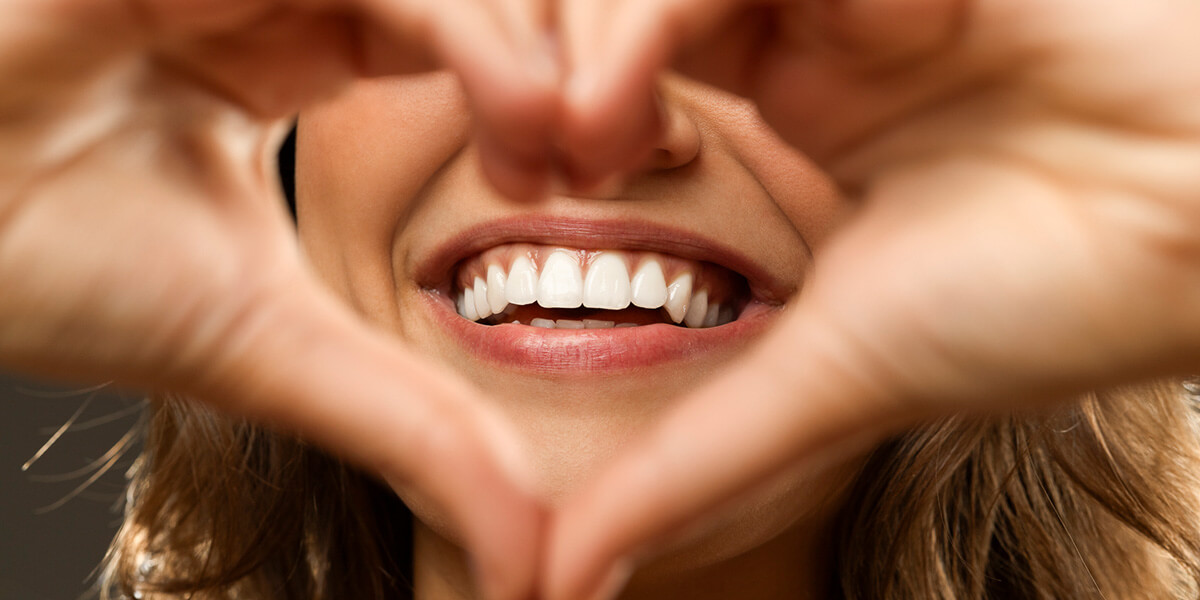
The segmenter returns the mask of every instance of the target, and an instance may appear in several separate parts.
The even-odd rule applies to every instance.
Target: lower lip
[[[780,311],[779,307],[756,303],[749,304],[735,322],[716,327],[695,329],[665,324],[605,329],[560,330],[508,324],[489,326],[470,321],[457,314],[447,297],[432,291],[424,296],[436,322],[453,334],[467,352],[512,370],[548,374],[577,374],[629,370],[685,360],[744,343],[762,332]]]

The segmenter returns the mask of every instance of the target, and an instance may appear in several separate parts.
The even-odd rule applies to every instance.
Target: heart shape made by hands
[[[5,318],[0,360],[37,371],[184,389],[234,412],[286,426],[435,499],[462,531],[487,597],[569,600],[613,592],[629,560],[784,468],[861,451],[901,427],[948,412],[1027,406],[1093,387],[1176,372],[1196,358],[1200,216],[1193,206],[1200,189],[1200,55],[1192,41],[1200,6],[1175,2],[868,0],[857,2],[674,0],[437,2],[233,0],[106,2],[99,0],[8,0],[5,11],[23,25],[0,43],[0,75],[29,84],[0,94],[0,108],[29,117],[3,133],[0,208],[0,312]],[[363,74],[414,72],[436,64],[456,69],[473,101],[484,168],[498,188],[514,197],[536,194],[559,168],[581,187],[628,169],[655,141],[655,77],[669,67],[752,98],[784,139],[814,157],[861,207],[821,254],[816,275],[758,347],[695,394],[549,515],[528,493],[514,437],[468,386],[363,324],[309,276],[277,204],[263,161],[279,137],[275,121]],[[68,41],[91,44],[81,61],[54,52]],[[354,17],[330,21],[327,10]]]

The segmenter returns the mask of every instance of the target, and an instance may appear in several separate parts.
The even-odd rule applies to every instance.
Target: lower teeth
[[[583,321],[573,320],[554,320],[539,318],[534,318],[527,325],[538,328],[551,329],[603,329],[626,328],[643,326],[643,324],[633,323],[618,323],[610,321],[603,321],[587,320]],[[491,325],[511,324],[516,325],[524,324],[518,319],[508,323],[495,323]]]
[[[639,325],[633,323],[617,323],[613,321],[608,321],[587,319],[583,321],[562,319],[558,320],[553,320],[541,318],[536,318],[530,321],[530,325],[534,327],[550,329],[606,329],[630,327],[635,327]],[[518,320],[514,324],[521,324]]]
[[[590,329],[611,329],[660,324],[697,329],[709,328],[730,323],[736,319],[734,308],[727,306],[714,305],[709,307],[705,314],[699,319],[687,319],[677,324],[660,311],[653,312],[638,308],[631,314],[620,311],[612,311],[613,320],[598,318],[610,315],[597,314],[605,311],[590,310],[589,318],[564,319],[546,318],[555,316],[542,311],[541,316],[534,316],[526,312],[522,314],[519,307],[510,306],[505,311],[475,321],[478,323],[491,326],[508,324],[533,326],[537,328],[577,330]]]

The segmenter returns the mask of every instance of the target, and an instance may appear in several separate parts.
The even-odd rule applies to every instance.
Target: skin
[[[297,162],[297,207],[303,248],[322,278],[369,318],[474,383],[514,424],[537,471],[539,495],[551,506],[567,498],[625,444],[651,428],[677,400],[748,349],[756,335],[690,358],[615,372],[557,373],[492,363],[441,325],[425,298],[432,292],[418,280],[421,267],[442,243],[479,224],[519,217],[528,220],[546,217],[662,224],[718,240],[747,256],[794,297],[813,265],[813,256],[848,207],[830,180],[777,136],[745,99],[672,75],[659,81],[659,103],[668,123],[650,158],[620,184],[593,195],[554,195],[536,203],[509,200],[495,191],[483,177],[466,97],[453,73],[437,73],[420,77],[359,82],[333,101],[306,111],[300,120]],[[623,598],[659,598],[668,593],[695,598],[721,598],[732,592],[727,582],[738,582],[737,595],[746,598],[819,598],[826,576],[819,559],[840,494],[857,466],[853,460],[824,469],[791,472],[638,573]],[[470,598],[460,537],[436,505],[411,488],[399,489],[419,518],[416,564],[418,598]]]
[[[527,469],[514,435],[467,384],[365,324],[314,278],[299,252],[273,176],[272,158],[290,115],[363,75],[423,71],[440,64],[458,65],[464,82],[490,92],[476,106],[480,115],[545,110],[550,94],[542,70],[527,64],[529,49],[520,44],[537,21],[525,3],[442,6],[430,11],[424,3],[227,1],[6,0],[1,8],[9,17],[0,28],[0,121],[0,276],[6,292],[0,298],[0,361],[7,367],[68,380],[180,391],[231,413],[295,431],[374,471],[424,490],[461,529],[479,565],[479,584],[490,598],[524,598],[535,585],[543,510],[524,489]],[[472,45],[448,46],[451,33],[469,36]],[[417,457],[442,456],[436,464]]]
[[[618,127],[613,110],[647,113],[650,75],[671,61],[691,76],[730,87],[754,99],[771,125],[788,141],[816,158],[861,208],[830,246],[792,313],[740,368],[695,394],[558,511],[545,571],[547,598],[562,599],[589,595],[630,555],[643,555],[671,532],[788,465],[836,460],[924,417],[960,411],[1043,406],[1095,387],[1197,369],[1199,322],[1190,307],[1198,300],[1200,152],[1200,51],[1189,29],[1200,22],[1200,6],[1167,0],[1147,3],[915,0],[821,4],[781,2],[764,9],[729,0],[640,3],[631,0],[611,5],[597,27],[592,2],[569,3],[564,15],[572,64],[581,65],[569,79],[564,139],[592,173],[621,167],[587,148],[627,157],[649,142],[635,127]],[[763,15],[777,26],[763,42]],[[724,444],[707,443],[722,431]]]
[[[863,0],[842,3],[782,2],[763,8],[734,0],[614,0],[597,20],[588,3],[444,2],[5,0],[0,38],[0,316],[0,364],[33,372],[183,391],[232,412],[288,428],[432,496],[462,531],[488,597],[589,598],[628,564],[747,489],[799,464],[830,464],[925,416],[1042,404],[1086,389],[1195,369],[1200,341],[1199,278],[1200,54],[1194,40],[1200,9],[1191,1]],[[859,209],[832,241],[796,305],[729,373],[694,391],[548,515],[528,491],[518,437],[469,384],[365,324],[315,280],[295,246],[265,167],[281,118],[337,91],[356,76],[449,67],[461,74],[477,119],[481,163],[498,188],[516,198],[549,188],[555,172],[581,187],[637,166],[658,139],[652,85],[668,66],[752,98],[783,139],[816,158]],[[547,66],[547,29],[560,41],[560,70]],[[767,37],[753,19],[764,14],[780,25]]]

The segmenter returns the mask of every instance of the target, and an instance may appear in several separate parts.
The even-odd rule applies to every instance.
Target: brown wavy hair
[[[862,469],[838,521],[836,563],[830,584],[844,600],[914,599],[1152,599],[1200,597],[1200,439],[1195,398],[1176,380],[1089,395],[1050,414],[981,418],[951,418],[909,431],[876,449]],[[153,401],[145,449],[132,473],[125,521],[110,550],[101,583],[103,597],[172,598],[411,599],[411,515],[392,492],[364,474],[295,439],[213,414],[181,398]]]

